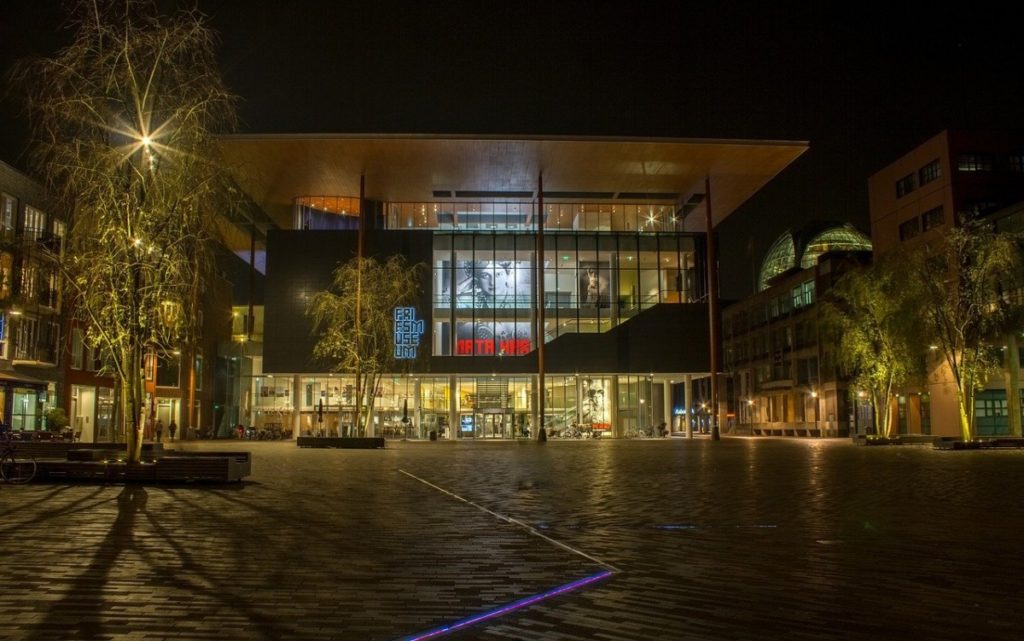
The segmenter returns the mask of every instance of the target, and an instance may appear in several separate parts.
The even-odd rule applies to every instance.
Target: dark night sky
[[[220,35],[222,70],[229,86],[241,97],[242,132],[504,133],[755,138],[810,140],[811,149],[721,226],[723,296],[736,297],[750,292],[754,265],[778,234],[809,219],[849,220],[867,230],[867,177],[912,146],[946,127],[1021,128],[1024,114],[1024,53],[1015,12],[982,2],[956,3],[957,9],[941,9],[939,3],[785,3],[535,2],[322,2],[239,0],[196,0]],[[5,0],[0,8],[0,61],[5,69],[18,56],[53,52],[63,40],[61,2]],[[10,96],[0,104],[0,158],[21,167],[25,127]]]

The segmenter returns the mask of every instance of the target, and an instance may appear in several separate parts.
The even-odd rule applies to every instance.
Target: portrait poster
[[[580,261],[578,269],[579,286],[578,293],[581,308],[590,307],[610,307],[612,293],[610,288],[612,287],[610,263],[601,261]]]
[[[529,261],[458,261],[455,266],[454,282],[456,307],[460,309],[498,309],[529,308],[531,298],[531,266]],[[441,282],[442,300],[448,303],[452,298],[446,274],[445,280]]]

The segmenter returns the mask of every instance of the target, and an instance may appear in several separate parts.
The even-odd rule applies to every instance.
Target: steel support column
[[[712,440],[719,440],[720,436],[719,427],[719,376],[721,355],[720,334],[720,314],[718,292],[717,246],[713,228],[712,207],[712,198],[710,178],[708,174],[705,179],[706,246],[707,250],[706,263],[708,294],[710,355],[711,391],[710,407],[710,427]]]
[[[537,317],[537,329],[536,333],[537,347],[537,367],[538,371],[537,406],[538,424],[532,438],[539,438],[540,430],[546,427],[545,422],[545,407],[546,397],[545,374],[545,319],[544,256],[545,247],[544,238],[544,223],[545,219],[543,195],[543,172],[538,174],[538,186],[537,191],[538,197],[536,249],[537,255],[536,265],[537,281],[536,293]]]

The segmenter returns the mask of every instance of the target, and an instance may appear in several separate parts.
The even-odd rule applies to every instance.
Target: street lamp
[[[820,403],[817,390],[811,390],[811,396],[814,400],[815,404],[815,429],[819,437],[821,436],[819,421],[820,415]]]

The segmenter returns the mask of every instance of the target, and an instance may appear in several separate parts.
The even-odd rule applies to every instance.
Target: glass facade
[[[528,200],[509,199],[480,201],[460,199],[425,202],[389,202],[383,204],[383,226],[387,229],[421,229],[475,231],[520,231],[537,229],[537,204]],[[629,203],[558,203],[545,204],[545,229],[553,233],[582,231],[651,233],[679,231],[682,225],[673,204]],[[358,196],[301,196],[294,200],[294,216],[296,229],[315,230],[354,229],[358,226],[360,209]]]
[[[431,355],[437,357],[522,357],[537,349],[537,307],[545,306],[544,341],[572,333],[603,333],[660,303],[694,303],[704,296],[702,234],[685,234],[674,204],[550,202],[540,209],[531,192],[490,199],[455,198],[424,202],[367,202],[363,218],[373,228],[433,230],[430,261]],[[655,436],[659,422],[671,422],[671,383],[665,377],[614,374],[548,374],[540,391],[536,374],[447,372],[384,377],[375,391],[371,435],[392,438],[470,440],[535,438],[542,423],[552,438]],[[261,375],[261,364],[254,364],[248,387],[252,403],[238,403],[239,421],[261,430],[280,430],[301,435],[344,436],[355,435],[355,378],[343,375]],[[359,198],[306,196],[294,199],[295,226],[301,230],[354,230],[360,223]],[[544,255],[537,256],[537,222],[542,211],[545,225]],[[232,334],[245,337],[244,309],[236,308]],[[544,393],[544,417],[536,415],[539,394]]]
[[[385,204],[385,226],[389,229],[424,229],[478,231],[520,231],[536,228],[536,203],[528,201],[448,201],[389,203]],[[543,206],[546,213],[545,229],[552,232],[572,232],[587,231],[648,233],[678,231],[681,220],[676,215],[674,206],[669,204],[620,203],[552,203]]]
[[[335,196],[303,196],[295,199],[295,228],[306,230],[328,230],[357,229],[360,211],[360,201],[358,197]]]
[[[694,237],[680,233],[660,233],[656,234],[588,234],[552,235],[545,240],[543,280],[546,342],[564,333],[602,332],[659,303],[692,302],[698,298]],[[513,356],[528,354],[535,346],[536,239],[535,235],[499,233],[438,233],[434,235],[432,278],[434,356]]]
[[[371,434],[387,438],[428,439],[433,431],[437,438],[453,440],[524,439],[534,438],[534,410],[535,375],[460,375],[438,376],[383,376],[376,389]],[[671,404],[675,382],[654,376],[581,374],[545,376],[545,426],[551,438],[648,437],[657,435],[660,422],[669,423],[674,410]],[[291,435],[297,420],[299,435],[352,436],[355,413],[354,376],[253,376],[255,395],[251,416],[241,418],[245,424],[259,431],[276,431]],[[298,406],[294,393],[296,380],[298,384]]]

